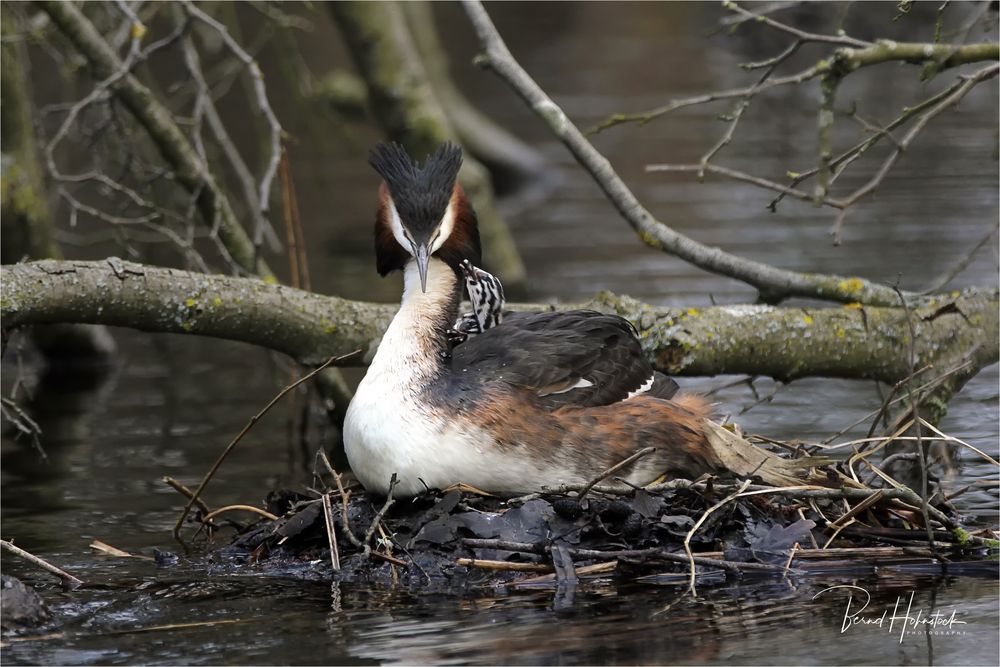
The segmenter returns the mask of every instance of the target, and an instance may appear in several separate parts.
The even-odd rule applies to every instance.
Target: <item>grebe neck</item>
[[[381,342],[370,370],[387,370],[413,377],[428,377],[448,366],[449,343],[446,335],[457,317],[460,302],[462,285],[455,272],[449,265],[433,256],[428,263],[426,291],[422,290],[416,260],[409,260],[404,269],[404,287],[400,309],[394,317]]]

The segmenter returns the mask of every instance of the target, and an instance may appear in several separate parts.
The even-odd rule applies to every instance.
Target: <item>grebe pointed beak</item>
[[[422,292],[426,292],[426,286],[429,258],[429,251],[426,243],[420,243],[414,248],[421,284]]]

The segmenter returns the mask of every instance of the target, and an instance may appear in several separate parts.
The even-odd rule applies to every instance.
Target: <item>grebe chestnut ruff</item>
[[[399,478],[394,493],[403,496],[461,483],[492,492],[530,492],[565,484],[582,484],[640,449],[652,446],[657,450],[622,469],[618,474],[632,484],[644,485],[666,474],[691,478],[722,467],[706,437],[704,420],[710,410],[702,398],[675,394],[677,385],[646,362],[632,325],[621,317],[585,310],[548,313],[502,313],[502,286],[479,268],[481,251],[476,216],[456,178],[463,158],[459,147],[445,143],[419,167],[398,144],[380,144],[371,152],[370,163],[382,177],[375,228],[376,267],[381,276],[400,269],[405,274],[402,301],[347,412],[344,430],[345,450],[355,475],[369,491],[386,494],[393,473]],[[458,319],[460,299],[468,282],[474,312]]]

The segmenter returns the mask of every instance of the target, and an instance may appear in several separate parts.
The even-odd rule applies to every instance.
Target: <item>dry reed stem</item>
[[[185,485],[170,476],[165,476],[160,480],[189,499],[194,498],[194,492]],[[194,502],[204,514],[209,514],[211,511],[207,504],[199,498]]]
[[[124,558],[133,558],[150,561],[156,560],[152,557],[139,554],[134,554],[117,548],[102,541],[94,539],[90,544],[89,547],[101,554],[113,557]]]
[[[257,514],[271,521],[276,521],[279,517],[265,510],[250,505],[242,504],[233,504],[216,509],[203,518],[203,522],[206,523],[212,519],[224,513],[231,511],[245,511]]]
[[[353,546],[360,549],[364,548],[362,543],[356,536],[350,526],[349,509],[350,492],[345,489],[342,482],[341,475],[335,471],[325,453],[320,449],[317,455],[326,467],[328,472],[334,480],[341,498],[342,506],[342,528],[344,532],[348,537]]]
[[[736,498],[751,484],[751,480],[748,479],[743,482],[738,491],[731,494],[705,511],[687,534],[684,541],[684,548],[690,563],[690,569],[688,590],[692,597],[697,597],[695,584],[696,574],[696,565],[693,554],[690,547],[690,540],[707,518],[711,514],[732,500]]]
[[[553,572],[553,567],[549,565],[530,563],[526,563],[468,558],[458,558],[455,563],[460,565],[485,569],[505,571],[512,571],[535,572],[549,573]]]
[[[577,497],[578,500],[582,500],[587,493],[597,484],[624,467],[642,458],[643,457],[656,451],[656,447],[647,447],[631,455],[618,463],[613,465],[602,472],[585,485],[580,491]]]
[[[339,550],[335,532],[335,527],[332,517],[332,508],[328,492],[322,495],[322,505],[324,514],[324,518],[331,558],[331,564],[334,571],[340,571]]]

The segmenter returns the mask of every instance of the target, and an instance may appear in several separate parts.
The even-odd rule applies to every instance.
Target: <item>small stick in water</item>
[[[83,585],[83,581],[63,570],[32,554],[16,546],[11,542],[4,540],[0,540],[0,545],[4,549],[30,562],[61,579],[65,585],[71,588],[76,588]]]

